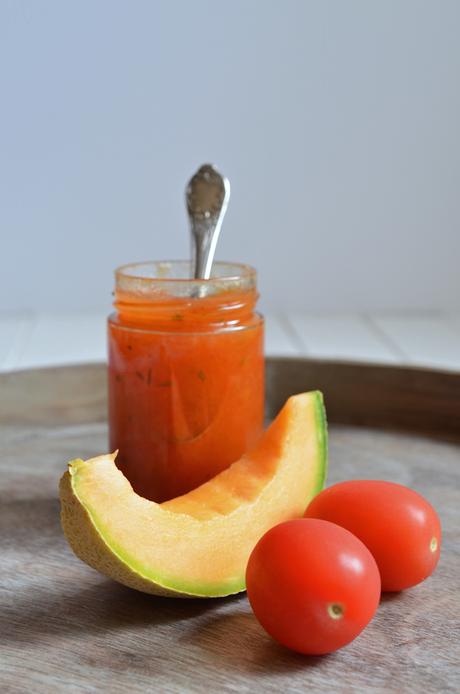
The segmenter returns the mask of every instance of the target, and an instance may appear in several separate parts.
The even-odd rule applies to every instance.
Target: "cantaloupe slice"
[[[60,486],[62,527],[70,545],[77,556],[102,573],[130,587],[149,593],[182,597],[199,597],[224,596],[245,590],[245,570],[249,555],[258,540],[269,528],[282,521],[302,516],[309,502],[324,486],[327,464],[327,430],[322,395],[317,391],[291,397],[252,451],[208,482],[183,496],[158,504],[138,496],[115,464],[115,454],[102,456],[85,461],[73,460],[62,478]]]

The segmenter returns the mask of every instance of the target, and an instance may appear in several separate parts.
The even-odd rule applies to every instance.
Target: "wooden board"
[[[5,374],[0,376],[0,515],[1,565],[0,691],[4,694],[51,694],[63,692],[121,694],[143,692],[365,692],[459,692],[459,661],[460,445],[454,439],[460,430],[460,374],[284,359],[268,362],[268,406],[272,412],[288,393],[314,387],[324,388],[330,419],[330,482],[351,478],[384,478],[410,485],[426,496],[440,512],[444,530],[442,558],[436,574],[423,584],[403,594],[384,597],[376,618],[355,642],[335,654],[320,658],[306,658],[281,648],[267,637],[254,619],[245,596],[230,599],[182,601],[156,598],[135,592],[109,581],[76,559],[65,542],[59,525],[58,480],[70,457],[89,457],[106,449],[105,398],[105,371],[102,365],[72,367]],[[386,431],[383,427],[404,428],[406,432]],[[432,431],[436,437],[426,437],[419,432]]]

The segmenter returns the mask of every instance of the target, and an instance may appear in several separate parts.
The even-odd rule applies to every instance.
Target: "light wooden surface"
[[[180,601],[156,598],[135,592],[107,580],[75,558],[60,532],[57,483],[68,459],[78,456],[88,457],[106,449],[105,400],[105,371],[102,365],[0,374],[0,460],[1,618],[0,692],[7,694],[98,694],[206,692],[350,692],[455,693],[459,691],[459,632],[458,581],[460,525],[460,445],[442,440],[442,417],[438,423],[436,440],[411,433],[399,433],[331,424],[329,483],[348,478],[384,478],[410,485],[425,495],[439,511],[443,525],[444,540],[440,564],[434,576],[418,587],[401,594],[384,597],[375,619],[357,640],[334,655],[310,659],[280,648],[259,628],[245,597],[204,601]],[[358,392],[384,371],[360,372],[359,366],[334,365],[336,377],[335,390],[328,384],[332,419],[358,417],[364,406],[358,397],[349,401],[340,397],[342,382],[348,389],[351,377]],[[411,383],[419,386],[417,397],[424,400],[427,408],[439,401],[435,375],[416,372],[409,378],[406,371],[395,369],[391,386],[404,394],[409,408]],[[271,400],[284,396],[281,386],[284,378],[292,378],[292,365],[279,360],[269,364]],[[453,374],[450,395],[444,402],[446,418],[457,418],[460,404],[460,382]],[[326,384],[324,372],[310,361],[298,376]],[[404,418],[403,425],[410,426],[411,418]]]
[[[460,371],[460,313],[412,313],[359,315],[355,314],[270,314],[266,316],[266,353],[270,356],[301,356],[319,358],[434,367]],[[0,371],[100,361],[106,360],[105,327],[108,310],[82,313],[74,312],[63,314],[35,313],[9,314],[0,312]]]

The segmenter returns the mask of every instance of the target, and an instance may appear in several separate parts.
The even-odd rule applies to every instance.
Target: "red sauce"
[[[119,449],[117,463],[139,494],[155,501],[163,501],[184,493],[206,481],[235,461],[254,444],[262,431],[264,394],[263,320],[255,311],[257,290],[253,287],[244,291],[233,289],[201,298],[171,296],[167,291],[146,297],[116,290],[115,301],[116,313],[109,318],[109,418],[111,450]]]

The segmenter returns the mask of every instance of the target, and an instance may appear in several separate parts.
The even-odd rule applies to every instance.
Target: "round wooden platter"
[[[460,444],[460,374],[435,371],[293,359],[272,359],[267,362],[267,403],[270,416],[289,394],[319,387],[324,392],[330,425],[330,483],[349,478],[383,478],[412,486],[428,498],[439,511],[445,531],[441,562],[433,578],[405,593],[384,596],[377,615],[360,637],[347,647],[330,656],[309,658],[287,651],[270,640],[254,619],[245,596],[216,600],[182,600],[162,599],[134,592],[103,577],[79,561],[69,549],[60,529],[57,484],[69,458],[89,457],[106,450],[105,368],[102,364],[10,373],[0,375],[0,453],[1,621],[0,690],[6,694],[28,692],[50,694],[60,692],[121,694],[143,692],[335,692],[459,692],[459,635]]]

